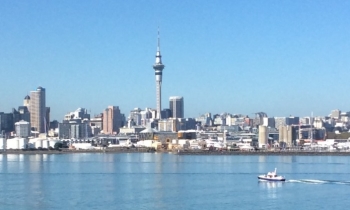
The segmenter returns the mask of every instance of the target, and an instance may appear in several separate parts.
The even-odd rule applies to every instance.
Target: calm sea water
[[[153,209],[199,209],[203,210],[217,209],[344,209],[350,207],[350,157],[341,156],[181,156],[170,154],[131,153],[129,154],[94,154],[30,155],[0,155],[0,209]],[[276,166],[279,173],[286,176],[287,181],[283,183],[269,182],[261,182],[257,181],[257,175],[273,170]]]

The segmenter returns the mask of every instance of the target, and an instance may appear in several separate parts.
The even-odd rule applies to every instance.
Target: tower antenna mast
[[[155,70],[156,88],[156,97],[157,115],[156,119],[161,119],[161,94],[162,76],[162,72],[165,66],[162,63],[160,49],[160,39],[159,26],[158,28],[157,45],[157,49],[155,63],[153,66],[154,71]]]

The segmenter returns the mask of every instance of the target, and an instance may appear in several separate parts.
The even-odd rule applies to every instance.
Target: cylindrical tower
[[[266,146],[268,142],[268,130],[267,126],[260,125],[259,128],[259,147],[263,147],[261,146],[264,145]]]
[[[30,123],[32,127],[36,131],[40,133],[45,133],[46,107],[46,92],[44,88],[40,87],[38,87],[36,91],[31,91],[30,94],[30,103],[29,107],[30,115]]]
[[[165,66],[162,64],[161,57],[162,57],[160,51],[160,45],[159,30],[158,32],[158,42],[156,56],[155,64],[153,66],[154,71],[155,69],[156,87],[156,96],[157,114],[157,119],[161,119],[161,92],[162,76],[162,72]]]

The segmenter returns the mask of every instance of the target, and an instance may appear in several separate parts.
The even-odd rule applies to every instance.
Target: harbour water
[[[346,156],[255,156],[195,155],[178,155],[163,153],[96,153],[76,154],[39,154],[35,155],[15,154],[0,155],[0,209],[150,209],[154,210],[159,209],[273,209],[346,209],[350,204],[349,194],[350,190],[350,158]],[[287,182],[258,182],[257,176],[272,170],[277,167],[277,172],[286,177]]]

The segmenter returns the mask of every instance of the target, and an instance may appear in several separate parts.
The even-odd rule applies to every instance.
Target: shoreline
[[[126,148],[111,148],[88,150],[71,150],[67,149],[55,150],[10,150],[0,151],[0,155],[11,154],[62,154],[97,153],[171,153],[175,155],[250,155],[273,156],[350,156],[350,152],[336,151],[332,152],[326,151],[208,151],[202,150],[182,151],[184,150],[178,151],[171,151],[165,150],[157,151],[153,149],[147,148]]]
[[[180,155],[250,155],[271,156],[350,156],[350,152],[338,152],[340,151],[335,152],[323,151],[250,151],[252,152],[244,151],[200,151],[196,152],[192,151],[181,151],[177,154]]]
[[[72,150],[68,149],[52,150],[13,150],[11,149],[0,151],[0,155],[5,154],[66,154],[87,153],[153,153],[157,151],[147,148],[107,148],[105,149],[95,149],[87,150],[89,149]]]

